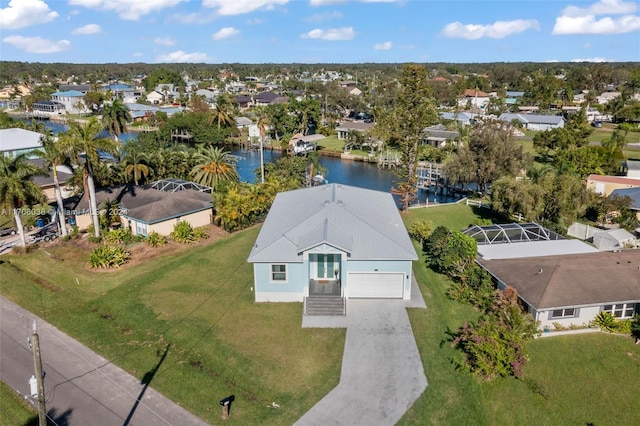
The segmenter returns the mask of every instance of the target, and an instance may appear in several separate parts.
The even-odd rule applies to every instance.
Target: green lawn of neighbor
[[[31,406],[19,395],[11,388],[2,382],[0,382],[0,425],[33,426],[38,425],[38,418],[36,410]],[[28,386],[25,380],[25,387]]]
[[[237,396],[231,420],[237,424],[291,425],[338,383],[345,335],[344,329],[301,329],[302,306],[298,303],[253,303],[252,267],[245,261],[257,235],[258,227],[234,234],[210,245],[191,247],[171,256],[160,257],[114,272],[94,272],[85,267],[88,252],[62,245],[38,250],[28,255],[3,255],[0,259],[0,290],[3,295],[30,309],[139,378],[155,367],[167,345],[169,353],[151,385],[211,424],[222,424],[217,400],[232,393]],[[470,307],[448,299],[444,294],[450,281],[427,268],[422,253],[413,266],[428,308],[408,310],[429,386],[398,424],[405,425],[494,425],[635,424],[640,403],[637,380],[640,375],[640,348],[628,337],[599,334],[554,337],[535,340],[527,345],[530,361],[525,368],[525,380],[507,378],[481,384],[469,374],[455,369],[452,360],[461,356],[449,343],[449,333],[479,315]],[[461,230],[481,217],[491,218],[491,211],[459,204],[409,210],[403,217],[407,224],[422,219]],[[279,409],[267,408],[273,401],[280,405]]]
[[[345,143],[344,140],[338,139],[337,135],[334,135],[327,137],[318,141],[318,145],[322,150],[326,151],[330,151],[342,153],[344,151],[344,147]]]
[[[448,299],[445,294],[450,280],[424,267],[424,255],[413,267],[427,305],[427,310],[411,309],[409,314],[429,385],[425,392],[401,420],[400,425],[430,424],[441,425],[541,425],[636,424],[640,397],[637,380],[640,375],[640,347],[629,337],[598,333],[574,336],[560,336],[534,340],[527,345],[530,362],[525,366],[525,379],[506,378],[487,383],[479,383],[469,374],[455,369],[452,360],[461,356],[450,344],[447,333],[458,328],[466,321],[475,319],[478,314],[470,307]],[[410,210],[404,219],[408,223],[422,219],[454,229],[463,229],[475,220],[477,212],[487,216],[486,209],[478,209],[463,205]]]

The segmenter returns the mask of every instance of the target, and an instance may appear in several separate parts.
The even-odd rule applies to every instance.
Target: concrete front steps
[[[311,316],[342,316],[346,315],[346,299],[338,296],[311,296],[309,297],[305,297],[304,302],[304,314]]]

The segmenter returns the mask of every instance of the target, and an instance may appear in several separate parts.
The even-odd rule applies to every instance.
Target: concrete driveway
[[[340,381],[338,385],[295,424],[300,426],[315,425],[393,425],[400,419],[427,387],[427,382],[407,313],[406,307],[424,307],[422,296],[415,282],[411,301],[389,300],[348,300],[347,305],[347,318],[338,321],[325,317],[325,327],[347,327],[346,337]],[[322,327],[322,319],[317,319],[302,326]]]

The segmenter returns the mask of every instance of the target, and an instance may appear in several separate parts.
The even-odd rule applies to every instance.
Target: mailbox
[[[232,396],[229,396],[220,400],[220,405],[223,406],[227,406],[231,404],[231,402],[233,402],[235,398],[234,395],[230,395]]]

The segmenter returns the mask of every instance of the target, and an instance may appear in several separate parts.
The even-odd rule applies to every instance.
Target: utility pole
[[[47,426],[46,410],[44,389],[42,365],[39,341],[39,337],[37,333],[36,321],[34,319],[33,324],[32,349],[35,371],[35,375],[37,382],[37,389],[39,426]]]

